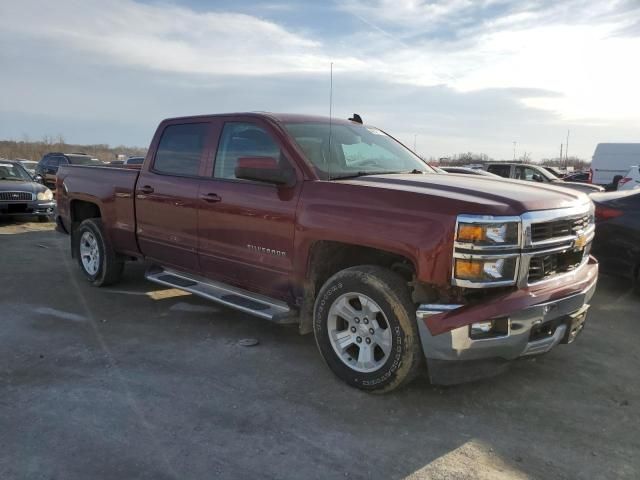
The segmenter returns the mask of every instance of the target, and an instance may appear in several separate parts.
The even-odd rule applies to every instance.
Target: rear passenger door
[[[280,142],[271,126],[260,119],[250,118],[227,121],[220,125],[220,133],[216,151],[212,158],[214,164],[212,176],[200,185],[201,206],[199,220],[199,248],[202,273],[211,279],[218,279],[248,289],[285,300],[289,299],[293,259],[293,245],[296,207],[302,185],[302,176],[293,162],[284,142]],[[292,187],[285,187],[239,179],[234,175],[238,158],[269,157],[277,159],[281,169],[293,169],[296,173],[297,183]]]
[[[205,170],[210,134],[210,122],[193,121],[184,123],[168,124],[163,128],[154,156],[140,173],[136,187],[136,210],[137,234],[140,250],[145,256],[161,265],[192,273],[199,273],[199,267],[197,250],[198,234],[198,212],[199,202],[198,191]]]

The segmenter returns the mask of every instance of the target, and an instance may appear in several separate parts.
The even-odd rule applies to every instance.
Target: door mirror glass
[[[268,183],[285,186],[292,186],[295,182],[295,175],[293,169],[285,169],[281,168],[277,159],[273,157],[259,156],[253,157],[241,157],[237,159],[237,163],[235,169],[235,178]]]

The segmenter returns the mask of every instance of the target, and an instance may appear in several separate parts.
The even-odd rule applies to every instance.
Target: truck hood
[[[567,207],[589,202],[588,196],[578,191],[546,184],[534,184],[530,182],[460,174],[387,174],[385,175],[372,175],[337,181],[351,184],[386,189],[407,191],[430,196],[444,198],[473,205],[473,210],[464,213],[479,213],[519,215],[527,211],[543,210]]]

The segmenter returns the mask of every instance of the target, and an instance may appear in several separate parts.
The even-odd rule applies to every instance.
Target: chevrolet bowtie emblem
[[[587,236],[584,234],[579,234],[576,239],[574,243],[575,247],[580,249],[584,247],[587,243]]]

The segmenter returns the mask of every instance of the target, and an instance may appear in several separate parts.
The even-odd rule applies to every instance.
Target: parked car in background
[[[568,175],[567,171],[558,167],[542,165],[541,167],[543,168],[557,177],[563,179]]]
[[[38,163],[37,161],[30,160],[18,159],[17,161],[23,166],[32,177],[35,177],[36,173],[35,174],[35,169]]]
[[[497,178],[501,178],[499,176],[482,169],[474,169],[465,167],[453,166],[445,166],[443,167],[439,167],[443,170],[448,173],[457,174],[466,174],[483,176]]]
[[[141,167],[144,161],[145,157],[139,156],[133,156],[135,157],[130,157],[124,161],[124,165],[130,168],[132,168]]]
[[[55,204],[51,190],[37,182],[33,178],[19,162],[15,161],[0,160],[0,216],[8,215],[15,216],[37,216],[40,221],[48,221],[54,213]]]
[[[80,153],[73,153],[67,154],[59,152],[52,152],[44,155],[42,159],[38,163],[35,169],[36,175],[40,176],[44,185],[55,190],[56,178],[59,167],[63,165],[73,165],[96,166],[104,165],[102,162],[86,154]]]
[[[571,182],[588,183],[589,183],[590,177],[590,173],[588,172],[574,172],[562,178],[563,181]]]
[[[640,190],[635,190],[592,194],[591,198],[595,205],[596,227],[596,234],[593,246],[593,252],[599,260],[602,271],[633,280],[635,292],[640,293]]]
[[[301,333],[314,333],[317,346],[330,369],[347,384],[366,390],[389,391],[409,382],[426,362],[432,383],[455,383],[498,373],[515,358],[545,353],[561,343],[571,343],[582,329],[597,281],[598,264],[589,254],[594,232],[593,204],[583,192],[471,175],[436,174],[423,160],[383,131],[360,122],[299,115],[248,113],[167,119],[159,125],[141,170],[63,166],[58,174],[58,230],[71,234],[70,249],[88,283],[100,287],[119,281],[126,259],[148,260],[147,280],[177,288],[270,321],[297,324]]]
[[[541,166],[540,165],[504,162],[496,162],[494,163],[487,163],[485,166],[486,170],[502,177],[554,185],[580,191],[588,194],[605,190],[600,186],[574,182],[568,182],[559,178]]]
[[[144,157],[130,157],[124,160],[114,160],[107,163],[106,166],[111,167],[125,168],[134,169],[140,169],[144,160]]]
[[[640,166],[633,166],[618,182],[617,186],[617,190],[631,190],[640,188]]]
[[[640,164],[640,143],[600,143],[596,147],[592,160],[590,172],[591,172],[591,183],[604,186],[615,184],[614,178],[626,174],[631,166]]]

